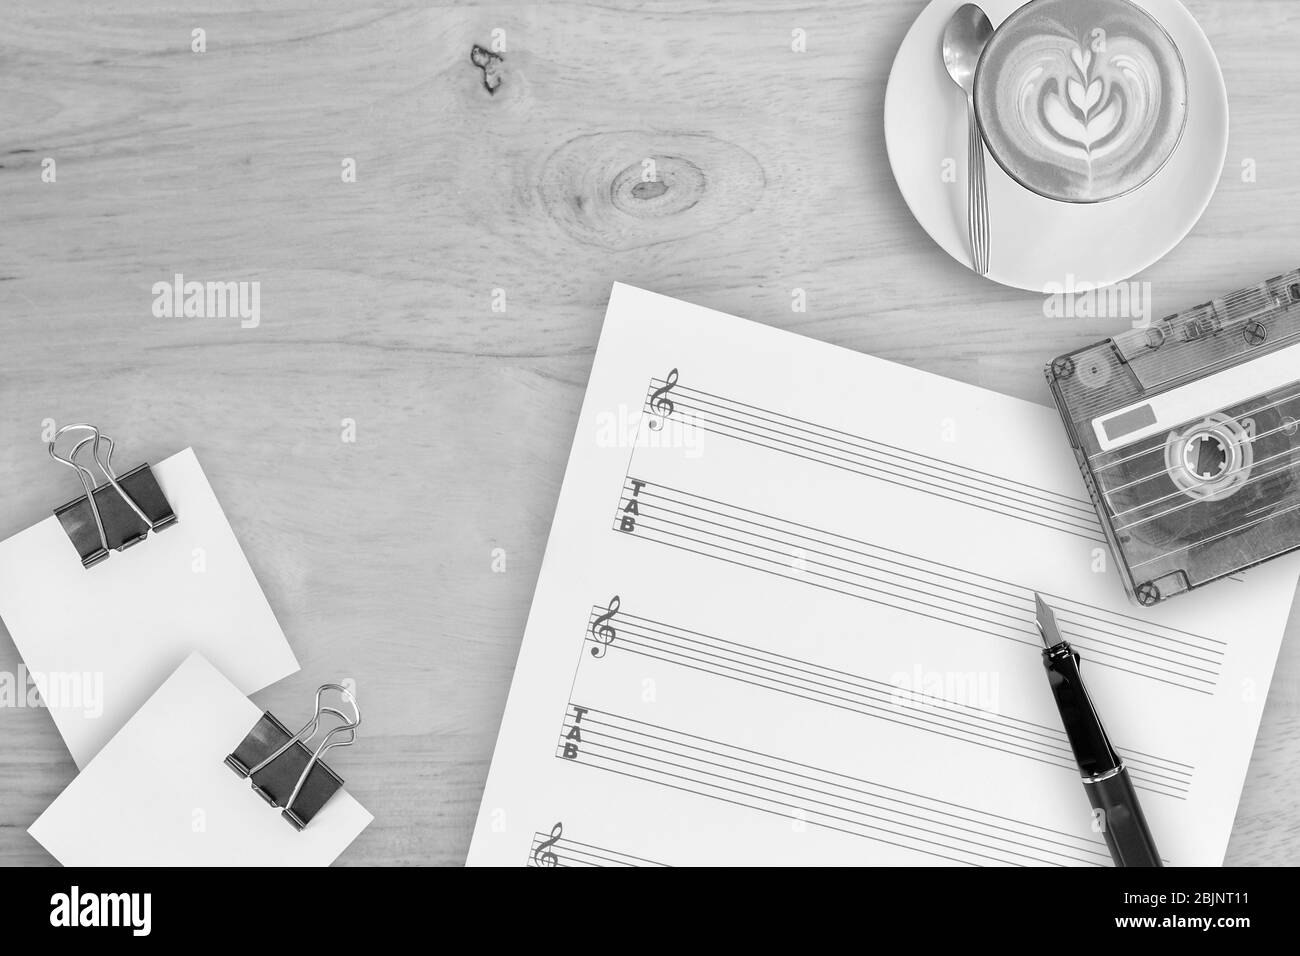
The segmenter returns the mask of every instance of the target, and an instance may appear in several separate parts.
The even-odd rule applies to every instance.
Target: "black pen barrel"
[[[1117,867],[1162,867],[1162,863],[1154,840],[1126,769],[1121,769],[1104,779],[1083,782],[1093,809],[1099,812],[1098,822]]]

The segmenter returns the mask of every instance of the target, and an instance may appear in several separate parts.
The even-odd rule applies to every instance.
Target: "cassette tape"
[[[1089,491],[1132,600],[1147,607],[1300,548],[1300,274],[1297,270],[1056,359],[1045,371]]]

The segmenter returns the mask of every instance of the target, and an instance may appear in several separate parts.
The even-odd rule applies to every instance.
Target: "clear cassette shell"
[[[1045,371],[1099,517],[1124,576],[1125,586],[1132,600],[1146,607],[1300,548],[1300,274],[1300,269],[1056,359]]]

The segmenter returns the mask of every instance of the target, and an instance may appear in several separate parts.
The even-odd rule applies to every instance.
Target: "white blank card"
[[[29,829],[30,834],[65,866],[273,866],[321,866],[330,864],[374,818],[351,795],[340,789],[302,831],[297,831],[222,762],[257,722],[262,712],[198,653],[190,655]],[[314,698],[305,692],[302,713],[276,714],[295,731],[307,720]],[[330,763],[346,762],[347,749],[335,749]]]
[[[79,769],[83,767],[192,651],[200,651],[246,695],[297,671],[299,665],[191,448],[151,467],[178,518],[177,524],[90,568],[84,568],[64,529],[54,515],[0,543],[0,613]]]

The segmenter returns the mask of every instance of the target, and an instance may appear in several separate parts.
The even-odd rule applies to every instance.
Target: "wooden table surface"
[[[304,669],[254,699],[293,714],[320,681],[353,678],[365,705],[365,735],[337,763],[376,821],[341,857],[342,864],[459,864],[464,860],[610,285],[616,279],[1045,404],[1043,360],[1123,328],[1126,320],[1045,319],[1042,298],[980,281],[941,252],[911,218],[888,170],[881,109],[890,62],[921,0],[822,0],[815,4],[641,0],[526,5],[293,3],[228,12],[223,4],[47,0],[8,9],[0,39],[0,428],[1,537],[28,527],[76,491],[76,480],[45,458],[44,423],[94,420],[120,439],[119,460],[152,460],[193,444]],[[1146,274],[1162,315],[1297,265],[1300,133],[1286,96],[1300,85],[1300,6],[1292,0],[1187,0],[1220,55],[1234,115],[1227,167],[1214,202],[1190,238]],[[1300,644],[1294,620],[1268,701],[1227,860],[1233,864],[1300,863]],[[74,776],[74,766],[45,711],[0,709],[0,863],[51,862],[25,829]],[[178,273],[193,281],[260,281],[261,324],[243,329],[237,319],[154,318],[152,285]],[[664,189],[637,187],[643,159],[655,158]],[[0,670],[15,673],[20,660],[7,633],[0,637]],[[807,312],[791,312],[792,289],[806,290]]]

